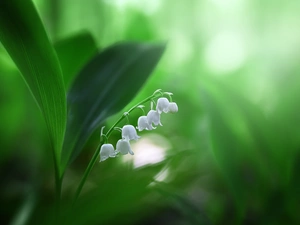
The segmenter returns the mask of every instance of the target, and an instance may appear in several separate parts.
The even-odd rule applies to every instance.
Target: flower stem
[[[82,178],[78,186],[76,191],[75,196],[73,203],[73,207],[74,206],[79,196],[86,181],[86,180],[90,173],[98,157],[100,151],[101,145],[102,147],[103,142],[100,142],[96,149],[94,154],[86,169]],[[161,94],[159,92],[155,92],[150,96],[138,103],[132,107],[118,119],[108,131],[106,134],[107,140],[116,126],[132,111],[140,105],[151,100],[156,97],[157,97],[157,94]]]

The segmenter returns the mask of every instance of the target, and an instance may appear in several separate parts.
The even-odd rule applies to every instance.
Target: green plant
[[[152,44],[128,42],[116,44],[103,49],[98,53],[91,36],[87,33],[81,34],[63,42],[58,43],[56,47],[50,42],[35,7],[31,1],[12,0],[14,1],[0,1],[0,40],[3,45],[15,63],[28,86],[42,113],[46,123],[52,150],[55,172],[57,213],[59,217],[61,190],[65,172],[69,164],[79,155],[88,139],[108,117],[116,113],[128,104],[140,89],[158,62],[165,48],[165,44]],[[99,154],[100,143],[79,187],[75,198],[77,198],[86,179]],[[86,47],[74,58],[69,46],[80,44],[86,40]],[[117,123],[125,117],[121,116]],[[151,100],[154,96],[143,101]],[[112,130],[107,133],[108,137]]]

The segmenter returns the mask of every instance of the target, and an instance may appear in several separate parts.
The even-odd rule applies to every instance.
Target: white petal
[[[104,156],[100,158],[100,162],[104,161],[110,157]]]
[[[112,144],[104,144],[101,146],[100,153],[100,162],[105,160],[110,157],[115,157],[114,148]]]
[[[148,123],[148,121],[147,116],[141,116],[140,118],[139,116],[137,129],[140,131],[144,130],[144,129],[148,130],[152,130],[153,129],[152,125]]]
[[[136,129],[131,125],[125,125],[122,129],[122,138],[128,141],[131,140],[136,140],[140,138],[137,134]]]
[[[174,113],[178,112],[178,107],[176,103],[175,102],[171,102],[169,105],[168,110],[169,108],[169,112]]]
[[[129,153],[132,155],[134,155],[134,154],[131,148],[130,144],[127,140],[121,139],[117,142],[116,149],[117,151],[121,153],[119,154],[125,155]]]
[[[129,148],[128,150],[129,154],[134,155],[134,152],[132,150],[130,145],[129,144],[128,142]]]
[[[163,112],[167,113],[169,111],[168,107],[169,105],[169,101],[168,99],[163,97],[164,98],[159,98],[157,102],[157,106],[156,109],[159,114],[161,114]]]
[[[160,121],[160,115],[157,111],[153,110],[150,110],[147,115],[147,119],[149,124],[152,125],[153,122],[154,124],[155,125],[159,125],[163,126],[162,125]]]
[[[117,153],[116,151],[112,150],[110,150],[109,155],[109,157],[115,157]]]

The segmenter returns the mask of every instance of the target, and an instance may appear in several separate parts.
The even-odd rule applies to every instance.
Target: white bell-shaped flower
[[[148,121],[147,116],[141,116],[140,118],[139,116],[137,129],[140,131],[145,130],[143,129],[150,130],[154,129],[150,123]]]
[[[140,138],[137,134],[137,132],[135,128],[131,125],[125,125],[122,129],[122,138],[128,141],[131,140],[136,140]]]
[[[152,123],[157,126],[158,125],[162,126],[161,122],[160,121],[160,115],[157,111],[153,110],[150,110],[147,115],[148,125],[149,123],[152,127]]]
[[[105,160],[110,157],[115,157],[116,155],[116,151],[115,153],[114,148],[112,144],[104,144],[101,146],[100,153],[100,162]]]
[[[176,103],[174,102],[170,102],[168,109],[169,107],[169,111],[170,113],[174,113],[178,112],[178,107]]]
[[[160,98],[159,98],[157,102],[157,106],[156,109],[159,114],[161,114],[163,112],[167,113],[169,110],[169,104],[170,104],[168,99],[164,97]]]
[[[131,148],[129,141],[122,139],[121,139],[117,142],[116,147],[116,151],[123,155],[125,155],[129,153],[129,154],[134,155],[134,153]]]

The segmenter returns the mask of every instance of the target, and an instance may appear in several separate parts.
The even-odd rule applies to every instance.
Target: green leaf
[[[91,34],[87,32],[82,32],[67,38],[59,41],[55,43],[54,47],[58,56],[63,73],[64,82],[67,89],[70,85],[70,84],[74,78],[80,71],[83,67],[92,57],[96,55],[97,51],[97,47],[95,42]]]
[[[68,117],[66,135],[62,155],[62,160],[65,167],[69,162],[70,158],[74,159],[79,154],[85,143],[92,133],[110,116],[119,111],[127,105],[137,93],[144,83],[158,62],[165,48],[165,45],[155,44],[121,43],[110,47],[101,52],[86,65],[75,80],[68,94],[67,100],[68,104]]]
[[[32,2],[33,1],[15,0],[0,1],[0,40],[13,60],[23,76],[37,103],[45,119],[47,126],[56,161],[56,168],[59,169],[58,163],[60,162],[60,154],[62,147],[65,129],[66,119],[66,99],[65,92],[60,65],[54,50],[50,43],[42,23]]]

